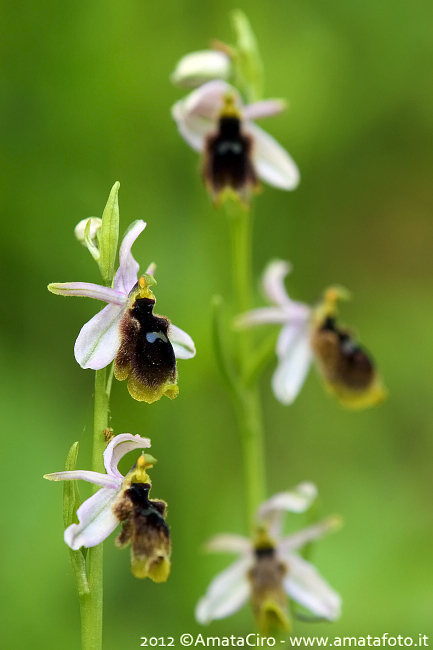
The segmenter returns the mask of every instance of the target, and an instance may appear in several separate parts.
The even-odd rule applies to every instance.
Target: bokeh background
[[[79,616],[67,551],[62,539],[61,486],[42,481],[43,473],[60,470],[72,441],[81,440],[79,467],[90,467],[93,372],[81,370],[73,358],[73,343],[81,326],[99,306],[90,300],[68,300],[48,294],[45,286],[51,281],[99,281],[96,264],[72,236],[75,223],[90,215],[100,216],[113,182],[120,180],[121,230],[138,217],[149,223],[133,251],[144,269],[152,260],[158,263],[157,309],[194,336],[198,351],[196,359],[179,363],[180,397],[148,406],[130,400],[124,384],[114,384],[111,423],[117,433],[127,431],[151,437],[158,464],[153,471],[153,496],[168,500],[173,542],[173,570],[168,584],[134,580],[129,570],[129,554],[114,549],[114,535],[105,542],[105,650],[139,648],[140,636],[177,636],[182,632],[245,635],[255,629],[249,608],[204,630],[195,623],[192,610],[214,574],[228,564],[231,557],[202,555],[200,545],[217,531],[243,532],[243,495],[240,448],[232,412],[213,359],[209,323],[211,295],[218,293],[231,300],[229,232],[223,213],[213,210],[198,177],[198,158],[178,136],[169,108],[183,94],[167,80],[176,62],[184,53],[205,47],[211,37],[232,42],[228,12],[237,6],[246,10],[257,35],[265,63],[267,95],[289,98],[291,111],[263,124],[291,153],[301,169],[302,183],[293,194],[266,188],[256,205],[253,286],[270,257],[290,259],[295,267],[287,285],[293,297],[311,302],[332,282],[351,288],[355,300],[343,306],[343,319],[356,327],[364,343],[374,354],[391,395],[385,405],[359,414],[342,410],[325,392],[314,370],[293,407],[280,406],[270,391],[271,366],[261,381],[270,495],[308,478],[320,486],[320,514],[341,513],[345,528],[316,545],[312,560],[344,599],[343,616],[335,625],[297,623],[297,635],[431,635],[432,592],[432,348],[433,134],[432,37],[433,5],[420,0],[276,1],[183,0],[149,3],[136,0],[17,3],[5,0],[2,11],[1,86],[2,431],[2,599],[4,648],[79,648]],[[303,526],[303,516],[292,515],[291,527]]]

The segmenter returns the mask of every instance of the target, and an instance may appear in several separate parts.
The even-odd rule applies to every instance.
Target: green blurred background
[[[73,358],[73,343],[81,326],[100,306],[89,300],[68,300],[48,294],[45,286],[51,281],[99,281],[96,264],[72,236],[75,223],[90,215],[100,216],[113,182],[120,180],[121,231],[139,217],[149,224],[133,250],[143,269],[153,260],[158,264],[158,310],[194,336],[198,351],[195,360],[179,362],[180,397],[148,406],[130,400],[124,384],[114,384],[111,421],[116,433],[128,431],[151,437],[158,464],[153,471],[153,496],[168,500],[173,542],[173,570],[168,584],[134,580],[129,570],[129,554],[114,549],[114,535],[105,542],[105,650],[138,648],[141,636],[176,636],[183,632],[244,635],[255,630],[249,608],[204,630],[195,623],[192,610],[213,576],[230,562],[230,557],[201,555],[200,544],[219,531],[243,532],[243,495],[240,450],[233,415],[214,363],[209,328],[211,295],[231,296],[228,229],[223,212],[213,211],[199,178],[197,156],[178,136],[169,108],[183,93],[169,84],[168,76],[182,54],[205,47],[211,37],[232,41],[228,12],[237,6],[246,10],[256,32],[266,67],[266,94],[288,98],[291,111],[263,125],[288,148],[301,169],[301,187],[290,195],[268,187],[256,202],[253,285],[272,256],[291,260],[295,269],[287,284],[292,296],[310,302],[331,282],[345,284],[356,298],[343,306],[343,320],[356,326],[365,345],[373,351],[391,394],[387,403],[361,414],[344,411],[326,394],[314,370],[293,407],[280,406],[270,390],[271,366],[262,381],[270,495],[308,478],[319,485],[321,514],[341,513],[346,526],[316,546],[313,560],[344,600],[343,617],[333,625],[297,623],[297,635],[431,635],[432,592],[432,285],[433,43],[431,35],[433,4],[418,0],[365,0],[244,2],[184,0],[153,3],[138,1],[4,2],[2,9],[1,176],[2,246],[2,500],[3,648],[79,648],[79,616],[67,551],[62,539],[61,486],[41,480],[44,473],[60,470],[72,441],[81,440],[79,467],[90,467],[93,372],[81,370]],[[291,525],[302,526],[303,516],[292,515]]]

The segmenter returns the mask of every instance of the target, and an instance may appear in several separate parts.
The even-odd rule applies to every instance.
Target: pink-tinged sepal
[[[199,602],[196,608],[195,615],[198,622],[202,624],[207,624],[214,620],[224,618],[233,614],[241,608],[247,601],[250,594],[250,590],[247,575],[252,563],[252,558],[248,556],[238,560],[215,577],[209,586],[205,596]]]
[[[291,554],[288,560],[289,564],[289,571],[284,580],[284,587],[288,596],[296,601],[305,607],[316,616],[332,621],[340,617],[341,613],[341,598],[320,575],[316,568],[300,556],[295,554]]]
[[[280,99],[269,99],[260,101],[247,105],[243,109],[243,118],[246,120],[254,120],[273,116],[282,113],[287,107],[287,101]]]
[[[246,128],[253,138],[255,147],[255,164],[257,173],[260,178],[270,185],[283,190],[292,190],[296,189],[300,181],[300,175],[298,167],[286,150],[270,135],[254,124],[249,123]]]
[[[326,534],[338,530],[342,524],[342,518],[336,515],[333,515],[298,532],[290,534],[279,541],[279,549],[282,554],[292,552],[298,550],[310,542],[318,540]],[[280,530],[279,535],[281,535],[281,527]]]
[[[308,325],[294,323],[283,328],[277,341],[277,349],[278,363],[277,368],[272,378],[272,387],[275,395],[280,402],[285,405],[293,403],[300,391],[303,385],[311,365],[313,355],[310,340],[310,330]]]
[[[112,507],[116,501],[118,496],[117,490],[109,488],[102,488],[83,503],[77,510],[78,524],[73,524],[65,530],[64,538],[67,545],[73,550],[77,550],[83,546],[87,548],[95,546],[99,544],[114,531],[118,524],[118,520],[112,511]]]
[[[90,368],[96,370],[104,368],[112,362],[116,354],[120,344],[119,325],[124,312],[123,308],[116,305],[109,304],[104,308],[83,326],[76,341],[74,349],[75,358],[82,368]]]
[[[122,479],[111,475],[85,470],[75,470],[71,471],[65,471],[43,475],[45,479],[53,481],[74,480],[83,480],[99,486],[116,490],[121,486]]]
[[[175,355],[177,359],[189,359],[194,357],[196,353],[196,350],[194,342],[188,333],[182,330],[178,327],[170,323],[168,331],[168,336],[172,344]]]
[[[150,439],[142,437],[138,434],[134,435],[129,433],[123,433],[116,436],[111,440],[104,452],[104,464],[107,474],[123,479],[123,477],[118,469],[118,462],[128,453],[136,449],[144,449],[152,447]]]
[[[263,273],[262,284],[263,292],[270,302],[281,307],[289,307],[292,303],[292,302],[287,293],[284,282],[285,279],[292,269],[291,264],[286,261],[277,259],[270,262],[266,267]]]
[[[65,296],[70,296],[87,297],[122,306],[125,304],[125,295],[120,291],[99,285],[81,282],[73,282],[69,283],[52,283],[48,285],[48,290],[52,293]]]
[[[146,223],[142,220],[136,220],[128,229],[123,239],[119,252],[119,267],[116,273],[114,281],[114,288],[125,294],[129,294],[131,289],[137,281],[137,277],[139,269],[139,265],[134,258],[131,252],[132,246],[141,232],[145,229]]]
[[[299,484],[293,490],[278,493],[263,503],[258,510],[257,515],[257,521],[265,522],[268,527],[271,536],[277,538],[281,537],[283,520],[286,512],[302,513],[308,509],[316,498],[318,493],[317,488],[313,483],[307,481]]]

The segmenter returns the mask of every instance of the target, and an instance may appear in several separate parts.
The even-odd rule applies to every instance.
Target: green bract
[[[255,35],[245,14],[239,10],[234,10],[231,14],[231,18],[237,41],[235,50],[236,54],[234,61],[235,75],[237,84],[241,89],[245,96],[248,102],[258,101],[262,97],[263,91],[263,66]]]
[[[100,252],[99,265],[103,281],[106,286],[111,286],[113,280],[119,235],[119,215],[118,194],[120,183],[116,182],[111,190],[109,197],[102,216],[102,224],[100,232],[99,243]]]

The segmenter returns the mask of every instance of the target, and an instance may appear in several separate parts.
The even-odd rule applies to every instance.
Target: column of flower
[[[171,546],[169,529],[165,520],[167,507],[165,501],[150,498],[151,482],[148,471],[157,461],[144,450],[128,474],[124,477],[118,469],[119,460],[130,451],[150,448],[152,442],[147,438],[125,432],[115,436],[109,426],[109,402],[113,376],[120,380],[126,380],[129,393],[135,400],[153,403],[164,395],[173,400],[178,394],[176,358],[187,359],[196,355],[192,338],[164,317],[154,314],[155,264],[151,264],[143,275],[138,276],[139,266],[131,252],[131,247],[147,225],[141,220],[132,223],[126,232],[118,252],[119,265],[115,272],[119,233],[118,182],[112,189],[101,219],[92,218],[80,222],[75,230],[76,237],[86,246],[98,265],[102,279],[102,285],[83,282],[50,284],[48,288],[53,293],[65,296],[83,296],[106,302],[106,306],[82,327],[75,344],[75,358],[81,367],[95,370],[95,399],[92,470],[76,470],[78,443],[73,444],[67,458],[65,471],[48,474],[44,478],[55,481],[65,481],[63,506],[65,527],[64,540],[71,550],[70,555],[80,603],[83,650],[100,650],[102,646],[103,565],[102,542],[121,523],[121,531],[116,540],[118,548],[131,544],[131,570],[137,578],[150,578],[155,582],[165,582],[169,576]],[[75,481],[82,479],[97,486],[93,495],[82,504]]]
[[[308,510],[317,496],[317,488],[310,482],[301,483],[294,490],[279,493],[266,500],[265,460],[258,379],[264,367],[276,351],[278,362],[272,381],[273,394],[284,404],[291,404],[300,390],[314,358],[327,388],[345,407],[358,409],[375,405],[385,398],[385,392],[371,357],[355,340],[352,333],[338,324],[337,301],[348,298],[348,292],[341,287],[327,288],[319,304],[313,307],[291,300],[283,282],[290,269],[290,263],[280,260],[271,261],[263,274],[263,290],[272,306],[252,310],[251,199],[261,189],[260,180],[283,190],[295,190],[300,180],[298,168],[285,149],[271,136],[255,124],[253,120],[272,116],[284,110],[285,102],[278,99],[262,100],[263,69],[255,37],[244,14],[237,10],[231,15],[236,38],[234,47],[214,40],[212,49],[185,55],[177,65],[171,77],[175,85],[195,89],[173,106],[172,114],[181,135],[190,146],[201,154],[202,177],[214,205],[226,212],[231,231],[233,284],[238,314],[232,326],[238,333],[233,359],[225,343],[232,333],[224,332],[221,318],[222,298],[214,298],[213,337],[216,357],[235,409],[244,457],[247,519],[252,539],[230,534],[219,535],[208,543],[208,550],[237,553],[239,558],[212,581],[205,596],[197,603],[196,618],[202,624],[233,614],[250,598],[259,629],[267,635],[276,627],[290,631],[293,614],[302,617],[298,610],[290,612],[289,600],[295,600],[320,620],[334,620],[340,615],[340,598],[302,555],[301,548],[338,526],[338,518],[330,517],[288,537],[283,535],[283,514],[287,511],[299,513]],[[281,327],[277,340],[274,334],[258,348],[252,345],[250,327],[275,323]]]

